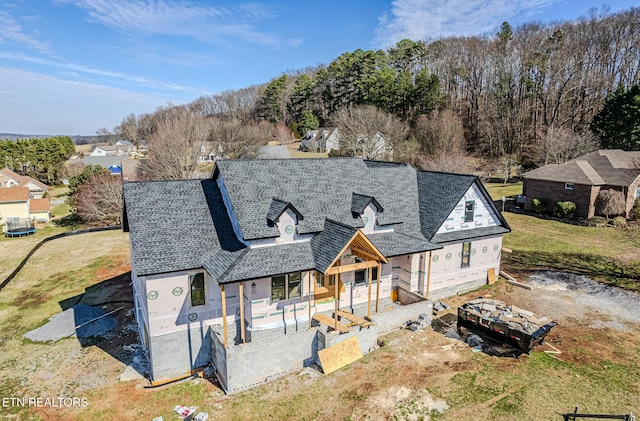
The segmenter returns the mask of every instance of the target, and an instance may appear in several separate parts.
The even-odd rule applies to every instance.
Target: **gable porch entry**
[[[344,331],[344,327],[339,327],[341,292],[346,292],[346,285],[352,294],[354,286],[367,284],[367,320],[371,322],[372,285],[375,280],[376,286],[375,313],[378,313],[380,287],[381,265],[388,262],[386,258],[361,231],[329,220],[327,225],[332,224],[335,231],[332,236],[331,230],[325,226],[325,232],[328,231],[331,236],[328,240],[332,242],[330,249],[339,250],[335,255],[324,260],[316,272],[317,278],[325,280],[324,287],[318,287],[319,281],[314,284],[320,294],[318,298],[314,298],[316,302],[332,297],[334,302],[333,317],[328,317],[318,314],[314,315],[315,320],[336,330]],[[349,306],[353,307],[353,297],[350,297]],[[344,235],[351,231],[351,236]],[[309,302],[311,309],[311,296]],[[342,233],[342,236],[335,234]]]

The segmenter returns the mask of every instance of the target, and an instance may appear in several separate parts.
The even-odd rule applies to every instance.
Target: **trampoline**
[[[35,225],[32,220],[26,219],[12,218],[7,220],[7,224],[5,233],[5,237],[21,237],[31,235],[35,233],[36,229]]]

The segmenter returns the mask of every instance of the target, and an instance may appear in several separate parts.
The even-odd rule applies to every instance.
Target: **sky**
[[[160,106],[184,104],[202,96],[268,82],[285,72],[328,63],[346,51],[386,48],[403,39],[434,39],[441,36],[495,34],[503,20],[515,27],[529,21],[547,22],[573,20],[586,15],[591,8],[607,7],[611,13],[637,6],[635,0],[311,0],[256,1],[252,2],[201,0],[0,0],[0,133],[59,135],[92,135],[104,126],[111,131],[128,114],[150,113]]]

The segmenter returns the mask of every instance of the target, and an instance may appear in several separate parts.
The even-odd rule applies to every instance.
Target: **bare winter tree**
[[[80,186],[75,196],[75,203],[78,216],[84,221],[90,223],[96,223],[106,225],[117,225],[121,223],[122,207],[122,181],[121,177],[108,174],[103,174],[90,178],[87,183]]]
[[[539,160],[545,164],[562,164],[568,161],[598,149],[599,147],[599,142],[596,136],[590,132],[581,134],[565,128],[560,128],[550,127],[538,146],[537,154],[541,159]]]
[[[430,116],[424,115],[420,116],[417,121],[415,130],[416,138],[420,144],[422,153],[428,157],[433,157],[445,154],[459,154],[464,155],[466,151],[463,126],[460,118],[455,112],[448,110],[442,111],[434,111]]]
[[[597,214],[604,215],[607,219],[611,216],[622,215],[625,213],[625,199],[623,193],[613,189],[604,189],[599,192],[595,204],[595,210]]]
[[[218,121],[212,129],[211,138],[213,145],[219,145],[225,158],[244,158],[248,159],[255,158],[258,154],[260,147],[267,143],[267,139],[264,125],[253,123],[246,123],[239,120],[231,120],[227,121]]]
[[[369,105],[358,107],[348,107],[340,109],[335,113],[334,124],[339,128],[340,148],[342,152],[354,156],[362,155],[366,159],[383,159],[391,155],[398,144],[405,139],[408,131],[407,125],[391,114]]]
[[[118,127],[117,125],[114,129],[115,134],[119,136],[132,143],[136,142],[138,133],[138,121],[135,114],[131,113],[124,118]]]
[[[206,117],[198,114],[184,112],[159,121],[157,129],[149,138],[149,159],[143,161],[138,168],[139,179],[162,180],[197,178],[197,156],[201,145],[205,144],[210,136],[212,127]]]

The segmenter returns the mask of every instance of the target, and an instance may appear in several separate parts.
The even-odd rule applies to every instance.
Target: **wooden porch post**
[[[371,303],[372,275],[372,269],[374,268],[369,268],[368,271],[368,305],[367,309],[368,309],[367,313],[367,317],[371,320]]]
[[[222,310],[223,324],[224,340],[224,344],[225,348],[228,348],[228,334],[227,330],[226,309],[226,305],[225,286],[223,283],[221,286],[221,300]]]
[[[338,275],[336,274],[334,275],[330,275],[333,277],[334,281],[334,312],[334,330],[338,331],[337,327],[338,319],[337,321],[338,315],[338,294],[339,290],[338,283]]]
[[[376,288],[376,300],[375,313],[377,314],[379,310],[379,299],[380,291],[381,271],[381,267],[382,263],[380,261],[378,265],[377,287]]]
[[[311,272],[309,272],[309,278],[308,299],[308,329],[311,329],[311,295],[312,287]],[[315,293],[315,286],[317,282],[314,282],[314,283],[313,289]],[[317,276],[317,272],[313,272],[315,277]]]
[[[432,252],[430,249],[429,254],[429,256],[427,274],[427,284],[426,288],[425,297],[427,299],[429,298],[430,286],[431,270],[432,256]]]
[[[243,282],[240,282],[239,285],[240,306],[241,336],[241,343],[244,344],[245,342],[245,333],[244,312],[244,303],[243,286]]]

